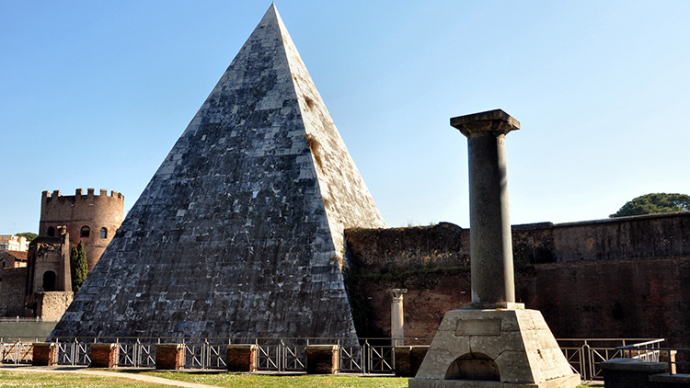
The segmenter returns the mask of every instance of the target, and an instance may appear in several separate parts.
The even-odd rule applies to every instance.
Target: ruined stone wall
[[[529,308],[541,310],[556,337],[665,337],[671,346],[690,346],[690,305],[687,296],[690,291],[690,247],[688,243],[690,214],[681,213],[564,224],[545,223],[513,226],[513,242],[517,299]],[[432,337],[446,311],[459,308],[470,302],[469,231],[450,224],[441,224],[436,226],[379,230],[349,230],[346,235],[350,254],[350,264],[346,279],[353,306],[358,333],[362,336],[390,334],[390,288],[408,288],[404,297],[405,333],[407,337]]]
[[[57,291],[55,292],[43,292],[36,295],[37,302],[36,317],[40,318],[44,321],[49,322],[58,322],[69,306],[74,297],[74,293],[70,291],[61,292]]]
[[[358,335],[364,337],[390,336],[390,311],[391,297],[388,290],[392,288],[405,288],[409,290],[404,296],[405,336],[427,337],[434,334],[446,310],[460,308],[471,300],[470,291],[469,230],[447,222],[435,226],[385,229],[352,229],[345,231],[348,248],[348,266],[346,272],[346,283]]]
[[[24,291],[27,278],[27,267],[20,268],[8,268],[0,270],[0,317],[27,317],[31,315],[29,310],[24,309]]]
[[[114,190],[109,197],[106,190],[100,190],[100,195],[96,195],[94,189],[88,189],[86,194],[82,194],[82,189],[77,189],[75,196],[63,196],[59,191],[55,191],[51,194],[47,191],[42,192],[41,209],[41,215],[39,227],[39,236],[51,237],[50,228],[56,231],[59,226],[66,226],[70,237],[70,244],[75,245],[82,241],[85,247],[89,269],[93,268],[119,228],[123,220],[124,196]],[[83,236],[81,231],[84,226],[89,228],[88,236]],[[105,237],[101,236],[101,231],[104,227]]]

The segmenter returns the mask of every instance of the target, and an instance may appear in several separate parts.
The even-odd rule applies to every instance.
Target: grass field
[[[132,374],[157,377],[174,380],[225,387],[242,388],[256,387],[315,388],[331,387],[336,388],[406,388],[408,378],[381,377],[331,376],[300,375],[296,376],[278,376],[251,374],[219,373],[197,373],[175,372],[141,371],[123,371]],[[105,388],[128,387],[168,387],[172,386],[137,381],[122,377],[111,377],[88,375],[76,373],[50,373],[0,370],[0,387],[4,388],[17,387],[56,387],[61,388],[76,387]]]
[[[45,373],[23,372],[14,372],[0,371],[0,387],[4,388],[17,387],[48,387],[65,388],[76,387],[105,388],[124,387],[122,388],[149,387],[161,387],[170,388],[170,385],[149,384],[144,382],[132,380],[128,378],[117,378],[68,373]]]

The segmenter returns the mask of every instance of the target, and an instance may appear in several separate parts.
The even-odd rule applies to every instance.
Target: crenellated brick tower
[[[93,269],[123,221],[124,195],[113,190],[109,196],[106,190],[100,189],[100,195],[96,195],[94,188],[89,188],[84,195],[82,189],[77,189],[75,196],[64,196],[57,190],[51,194],[47,191],[42,192],[41,207],[41,216],[39,226],[39,237],[57,237],[57,228],[65,226],[70,237],[70,244],[75,245],[81,241],[86,249],[89,270]]]

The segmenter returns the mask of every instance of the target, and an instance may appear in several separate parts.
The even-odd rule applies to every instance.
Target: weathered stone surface
[[[384,226],[381,217],[273,4],[166,158],[130,212],[54,332],[53,336],[172,336],[176,337],[303,336],[345,337],[355,334],[341,270],[343,255],[343,228]]]
[[[505,136],[510,130],[519,129],[519,122],[500,109],[486,112],[451,118],[451,125],[461,131],[468,139],[471,242],[471,277],[472,305],[476,308],[506,308],[508,303],[515,303],[512,243],[507,182],[507,162]]]
[[[36,308],[36,316],[47,322],[57,322],[62,316],[73,300],[75,294],[71,291],[54,291],[52,292],[40,292],[35,294]]]
[[[493,387],[513,386],[548,387],[575,387],[579,382],[579,376],[574,374],[545,322],[538,311],[520,309],[500,310],[457,310],[448,312],[440,326],[415,378],[410,381],[410,387],[439,386],[454,386],[471,387],[471,379],[448,375],[452,364],[461,359],[470,359],[474,356],[495,363],[498,374],[496,383],[486,383]],[[481,327],[482,322],[491,327],[490,331]],[[434,385],[428,385],[428,381],[435,381]]]

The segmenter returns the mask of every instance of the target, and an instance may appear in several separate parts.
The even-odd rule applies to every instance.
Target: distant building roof
[[[0,249],[0,255],[9,255],[14,257],[16,261],[21,261],[26,262],[27,258],[28,252],[24,251],[16,251]]]

